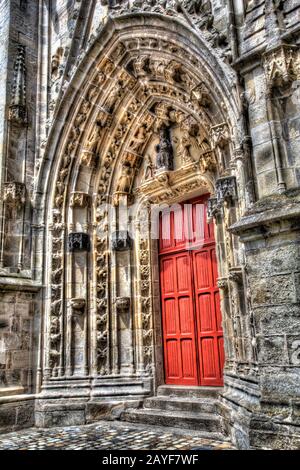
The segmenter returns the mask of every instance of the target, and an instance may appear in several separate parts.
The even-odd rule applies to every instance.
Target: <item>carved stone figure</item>
[[[164,126],[162,126],[159,133],[159,143],[156,147],[157,154],[156,165],[156,170],[159,171],[165,170],[166,171],[172,171],[174,166],[173,155],[173,149],[170,134],[170,129]]]
[[[146,155],[145,159],[146,159],[145,163],[144,180],[146,180],[150,179],[154,177],[155,166],[153,165],[151,157],[148,155]]]
[[[191,155],[190,150],[192,144],[191,142],[191,138],[188,134],[188,133],[184,132],[177,140],[177,147],[176,145],[177,154],[181,160],[181,163],[183,166],[194,162],[194,160]]]

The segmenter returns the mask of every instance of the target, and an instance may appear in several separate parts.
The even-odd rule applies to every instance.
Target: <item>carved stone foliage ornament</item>
[[[109,14],[112,16],[139,12],[152,12],[170,16],[179,17],[190,24],[192,24],[195,29],[200,29],[205,33],[207,40],[215,46],[226,47],[227,45],[227,39],[225,34],[214,26],[214,19],[212,7],[212,2],[208,0],[135,0],[131,1],[127,0],[101,0],[102,5],[107,5]]]
[[[140,270],[140,298],[140,304],[142,319],[143,341],[143,348],[144,368],[145,372],[151,374],[152,370],[153,352],[153,323],[151,303],[151,294],[150,289],[151,281],[149,240],[140,239],[139,244]]]
[[[209,198],[207,204],[207,214],[208,220],[210,220],[217,217],[217,216],[221,215],[222,211],[222,207],[220,203],[216,197],[212,198]]]
[[[26,188],[24,183],[14,182],[6,182],[3,186],[3,201],[4,201],[6,205],[16,208],[19,208],[24,205],[26,198]]]
[[[68,237],[68,247],[70,252],[72,252],[89,251],[90,247],[90,238],[89,234],[80,232],[76,232],[74,233],[70,233]]]
[[[96,264],[96,293],[97,291],[96,301],[96,361],[95,365],[96,371],[102,375],[107,375],[109,371],[108,364],[108,295],[108,261],[107,238],[96,238],[96,248],[95,252]]]
[[[24,125],[27,121],[26,96],[26,77],[25,54],[25,46],[21,45],[18,45],[17,52],[17,56],[15,61],[14,70],[14,74],[12,90],[11,101],[9,108],[9,120],[19,125]]]

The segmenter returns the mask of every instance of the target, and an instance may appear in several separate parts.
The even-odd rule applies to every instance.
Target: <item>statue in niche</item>
[[[140,126],[137,131],[133,137],[129,146],[130,150],[135,152],[138,153],[141,151],[147,137],[146,127],[143,125],[144,126]]]
[[[178,138],[176,138],[177,148],[176,146],[177,154],[181,159],[181,163],[183,166],[194,162],[194,160],[191,155],[190,150],[192,144],[190,136],[186,133],[184,133]]]
[[[150,155],[147,155],[146,157],[145,166],[144,177],[144,181],[148,181],[146,180],[151,179],[154,177],[154,166],[151,159]]]
[[[157,154],[156,163],[156,167],[157,171],[165,170],[166,171],[172,171],[174,167],[173,149],[171,140],[170,131],[169,127],[161,126],[159,133],[159,143],[156,147]]]
[[[120,196],[125,195],[129,195],[131,191],[132,182],[134,174],[135,169],[131,167],[131,165],[130,164],[125,162],[122,166],[122,170],[120,178],[119,178],[115,194],[114,195],[114,204],[115,206],[119,205],[120,200]]]

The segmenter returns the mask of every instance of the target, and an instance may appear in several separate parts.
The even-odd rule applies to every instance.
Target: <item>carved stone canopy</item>
[[[236,269],[231,269],[229,275],[229,280],[237,284],[242,284],[243,282],[243,277],[242,270],[238,268],[234,268]]]
[[[281,46],[265,53],[263,58],[264,62],[264,66],[268,87],[280,87],[288,84],[300,78],[300,54],[297,49],[289,45],[281,45]]]
[[[70,233],[68,239],[68,247],[70,252],[72,252],[89,251],[90,247],[90,239],[89,234],[80,232],[76,232],[74,233]]]
[[[112,234],[112,249],[115,251],[125,251],[131,249],[132,245],[132,241],[127,231],[117,231]]]
[[[26,188],[24,183],[16,182],[6,182],[5,184],[4,182],[3,197],[3,201],[4,201],[6,205],[11,206],[17,208],[23,206],[25,202],[26,198]]]
[[[229,176],[227,177],[221,178],[217,180],[216,185],[217,200],[220,201],[232,201],[236,199],[237,197],[236,178],[233,176]]]

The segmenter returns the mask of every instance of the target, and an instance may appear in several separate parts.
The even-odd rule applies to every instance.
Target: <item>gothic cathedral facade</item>
[[[0,216],[0,430],[4,432],[30,426],[49,427],[57,425],[86,424],[105,418],[165,424],[174,419],[177,424],[223,435],[239,449],[262,448],[299,449],[300,443],[300,0],[0,0],[1,61],[0,126],[1,191]],[[179,403],[182,394],[196,404],[191,418],[186,402],[179,414],[171,398]],[[156,409],[167,395],[168,409]]]

